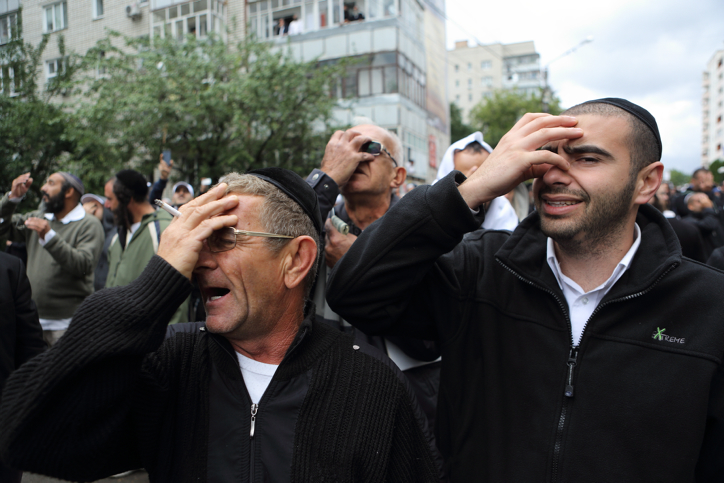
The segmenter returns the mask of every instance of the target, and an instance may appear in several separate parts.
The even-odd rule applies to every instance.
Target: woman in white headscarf
[[[452,144],[445,153],[439,168],[435,182],[448,174],[456,168],[468,177],[481,165],[493,150],[491,146],[484,141],[482,133],[478,131]],[[481,227],[492,230],[504,230],[513,231],[518,224],[518,217],[510,202],[506,198],[501,196],[492,200],[486,208],[486,217]],[[472,164],[467,161],[463,167],[461,156],[465,156],[466,160],[477,159]],[[476,149],[479,145],[483,150]]]

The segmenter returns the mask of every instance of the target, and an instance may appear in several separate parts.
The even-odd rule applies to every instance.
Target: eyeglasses
[[[383,152],[387,154],[393,162],[396,168],[398,164],[394,158],[386,148],[380,142],[376,141],[370,141],[370,142],[363,144],[360,152],[365,152],[373,155],[374,156],[379,156]]]
[[[237,230],[232,227],[228,227],[214,231],[206,241],[210,252],[217,253],[234,249],[237,243],[237,238],[239,235],[254,236],[270,238],[292,239],[297,237],[291,236],[281,235],[262,232],[258,232],[241,230]]]

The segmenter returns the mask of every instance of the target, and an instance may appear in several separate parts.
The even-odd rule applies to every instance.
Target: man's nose
[[[563,170],[556,166],[551,166],[542,178],[545,184],[549,185],[558,184],[563,184],[568,185],[571,181],[571,177],[569,172]]]
[[[217,267],[216,254],[210,251],[209,249],[207,240],[204,240],[201,251],[199,253],[199,257],[194,270],[195,271],[199,269],[208,269],[212,270]]]

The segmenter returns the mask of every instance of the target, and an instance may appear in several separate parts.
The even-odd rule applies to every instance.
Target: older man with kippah
[[[296,173],[278,168],[264,168],[242,175],[228,174],[220,185],[179,208],[180,213],[162,234],[158,251],[140,276],[128,285],[99,291],[80,306],[63,341],[18,369],[8,380],[0,409],[0,457],[13,467],[75,481],[90,481],[122,471],[145,466],[153,482],[366,482],[431,483],[439,481],[430,438],[424,434],[424,418],[405,379],[388,359],[365,344],[317,320],[309,296],[317,272],[322,222],[316,193]],[[191,290],[191,277],[199,282],[207,315],[206,324],[179,324],[171,336],[165,338],[169,319]]]
[[[330,307],[371,334],[395,333],[437,339],[443,346],[437,437],[452,482],[679,482],[724,481],[724,332],[723,273],[683,257],[676,234],[661,213],[647,204],[659,187],[663,175],[662,146],[656,121],[648,111],[624,99],[605,98],[574,106],[561,116],[526,113],[502,139],[488,159],[468,178],[456,170],[433,186],[416,188],[361,235],[331,274],[327,296]],[[533,190],[537,212],[527,217],[512,233],[478,230],[487,213],[481,206],[529,178],[535,178]]]
[[[94,291],[94,271],[102,250],[104,239],[103,227],[97,218],[87,214],[79,202],[84,193],[84,186],[79,178],[69,172],[57,172],[50,175],[41,189],[45,210],[32,212],[24,215],[13,214],[27,192],[33,181],[28,172],[13,180],[11,191],[0,200],[0,237],[6,236],[13,241],[21,241],[26,243],[28,255],[27,272],[37,306],[44,338],[49,345],[54,344],[65,332],[76,309],[84,299]]]

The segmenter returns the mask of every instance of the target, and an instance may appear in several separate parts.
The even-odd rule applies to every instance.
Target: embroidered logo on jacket
[[[671,336],[664,334],[666,328],[661,329],[657,327],[656,331],[653,333],[652,338],[656,340],[665,341],[674,343],[685,344],[685,338],[679,338]]]

